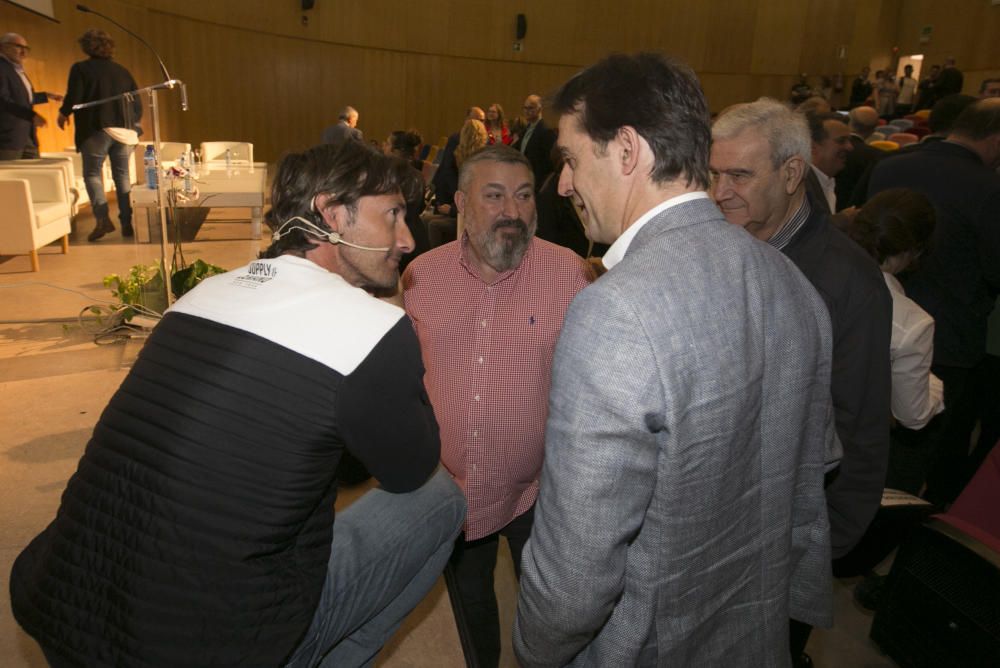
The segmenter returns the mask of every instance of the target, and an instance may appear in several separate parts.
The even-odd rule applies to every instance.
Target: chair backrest
[[[919,119],[928,119],[931,114],[931,109],[922,109],[915,112],[914,115]]]
[[[47,168],[34,168],[30,167],[2,169],[0,176],[7,179],[23,179],[29,181],[32,203],[64,203],[68,209],[71,201],[65,178],[65,169],[60,166],[54,165]]]
[[[887,125],[887,121],[883,118],[879,118],[877,122],[877,126],[879,127]]]
[[[914,135],[921,139],[926,136],[930,134],[930,129],[925,126],[914,126],[908,130],[909,133]]]
[[[253,163],[253,144],[248,142],[224,141],[213,141],[209,142],[202,142],[201,147],[202,160],[207,163],[210,162],[225,162],[226,158],[226,151],[230,150],[230,161],[234,163]]]
[[[181,155],[185,155],[190,152],[191,148],[190,143],[180,142],[161,142],[159,157],[161,163],[168,162],[175,162],[179,159]],[[143,154],[145,150],[145,145],[140,144]]]
[[[900,146],[905,146],[909,144],[916,143],[919,139],[916,134],[898,132],[888,136],[888,141],[896,142]]]
[[[893,141],[879,140],[869,142],[869,145],[883,151],[890,152],[895,151],[899,149],[899,144]]]
[[[905,131],[912,127],[915,123],[911,120],[903,119],[895,119],[888,124],[899,128],[899,131]]]
[[[895,126],[886,125],[882,126],[876,127],[874,132],[882,135],[887,136],[894,133],[900,131]]]

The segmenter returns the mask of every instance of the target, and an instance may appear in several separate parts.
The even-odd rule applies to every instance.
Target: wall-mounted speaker
[[[526,14],[517,14],[516,19],[516,39],[521,40],[525,38],[527,29],[526,18]]]
[[[313,9],[315,5],[315,0],[301,0],[301,6],[303,11],[305,11]]]

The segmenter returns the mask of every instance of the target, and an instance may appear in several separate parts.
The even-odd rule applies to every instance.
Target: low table
[[[223,165],[210,164],[202,166],[193,180],[199,192],[198,198],[178,203],[182,208],[195,207],[209,208],[216,207],[250,208],[251,237],[258,240],[261,236],[262,222],[266,191],[267,163],[255,163],[251,164],[236,164],[228,168]],[[159,238],[160,225],[158,203],[159,191],[146,188],[144,184],[137,184],[130,190],[133,209],[146,209],[147,225],[135,225],[137,241],[146,243]],[[182,188],[182,179],[176,179],[173,187]]]

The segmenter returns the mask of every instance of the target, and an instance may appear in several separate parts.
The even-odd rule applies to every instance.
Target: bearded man
[[[484,667],[498,665],[501,644],[493,576],[500,534],[508,539],[516,575],[520,573],[520,552],[530,533],[542,461],[551,365],[564,314],[575,295],[588,284],[591,274],[584,262],[570,250],[534,237],[537,222],[533,173],[529,161],[518,151],[498,144],[479,151],[462,162],[455,202],[466,223],[462,238],[423,254],[408,266],[403,276],[404,304],[419,337],[426,372],[424,380],[441,430],[442,463],[465,493],[470,511],[450,563],[448,582],[464,648]]]

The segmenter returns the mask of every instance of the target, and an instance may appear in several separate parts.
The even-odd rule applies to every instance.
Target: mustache
[[[503,218],[494,222],[491,227],[491,231],[495,232],[502,227],[512,227],[517,229],[522,232],[527,232],[528,226],[526,222],[519,218]]]

